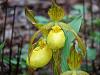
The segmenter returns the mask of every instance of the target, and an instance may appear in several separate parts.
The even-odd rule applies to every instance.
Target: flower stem
[[[54,75],[60,75],[60,52],[58,50],[57,52],[53,52],[53,59],[52,57],[53,61],[53,69]]]

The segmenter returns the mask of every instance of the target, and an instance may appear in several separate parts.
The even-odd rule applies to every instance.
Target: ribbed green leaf
[[[74,33],[68,32],[66,34],[66,42],[61,55],[61,66],[62,72],[66,72],[64,71],[68,70],[68,65],[66,61],[67,57],[68,58],[70,51],[71,44],[72,42],[75,38],[76,37],[72,34]],[[82,22],[82,17],[78,16],[80,17],[76,17],[73,21],[68,24],[68,25],[72,25],[71,26],[74,30],[77,34],[78,33]]]
[[[25,14],[29,21],[33,23],[31,24],[35,24],[37,22],[35,18],[33,17],[35,16],[33,11],[27,8],[25,8]]]
[[[25,14],[27,18],[36,28],[39,28],[43,25],[39,24],[38,23],[38,22],[35,18],[34,12],[31,10],[27,8],[25,8]]]
[[[70,43],[69,39],[71,38],[67,37],[67,33],[64,31],[65,32],[66,42],[65,40],[65,45],[62,51],[61,58],[61,68],[62,72],[63,72],[69,69],[68,65],[67,64],[67,58],[65,57],[69,57],[68,56],[70,52],[70,51],[71,50],[66,50],[67,47],[69,49],[70,47],[70,46],[66,44]]]
[[[1,51],[5,44],[5,42],[1,44],[0,47],[0,51]]]

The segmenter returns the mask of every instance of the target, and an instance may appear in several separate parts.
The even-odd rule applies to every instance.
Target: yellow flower
[[[47,42],[48,46],[52,49],[58,49],[63,47],[65,43],[65,36],[63,31],[60,26],[56,25],[52,27],[52,31],[51,29],[50,31],[47,38]]]
[[[32,52],[30,56],[29,62],[28,63],[29,67],[33,68],[34,69],[35,69],[43,67],[48,64],[52,56],[52,52],[47,46],[45,42],[41,41],[39,42],[39,46],[37,46]]]

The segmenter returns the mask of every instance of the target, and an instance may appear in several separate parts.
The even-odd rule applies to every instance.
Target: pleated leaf
[[[25,14],[27,18],[35,27],[39,29],[42,25],[43,24],[39,24],[37,20],[35,18],[34,12],[31,10],[27,8],[25,8]]]
[[[68,58],[70,52],[70,47],[72,42],[75,39],[75,37],[72,32],[68,32],[66,33],[66,42],[64,48],[63,48],[62,54],[61,54],[61,68],[63,73],[64,72],[69,69],[68,67],[68,65],[66,61],[66,59]],[[72,22],[69,23],[68,25],[70,25],[77,34],[79,32],[80,29],[80,27],[82,23],[82,17],[79,16],[74,19]],[[70,28],[65,24],[64,23],[59,23],[59,25],[62,25],[63,28],[64,28],[66,31],[67,29],[70,30]],[[66,26],[66,27],[63,27]],[[63,25],[62,24],[63,24]]]
[[[29,21],[33,23],[31,24],[35,24],[37,22],[35,18],[34,19],[35,16],[33,11],[27,8],[25,8],[25,14]]]

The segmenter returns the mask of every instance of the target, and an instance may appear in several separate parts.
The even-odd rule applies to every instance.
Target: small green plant
[[[2,55],[2,51],[5,45],[5,42],[4,42],[0,44],[0,62],[2,58],[1,59]]]
[[[17,64],[19,63],[19,66],[18,67],[19,67],[20,71],[21,71],[19,74],[21,73],[21,75],[24,73],[26,73],[25,69],[26,69],[27,66],[27,64],[26,64],[26,58],[25,57],[27,57],[27,52],[25,52],[27,48],[26,48],[27,46],[25,45],[25,48],[23,48],[23,50],[21,48],[19,50],[22,50],[22,53],[19,59],[20,60],[19,62],[17,61],[17,57],[19,57],[19,54],[18,55],[15,55],[15,57],[12,57],[12,59],[11,60],[9,59],[9,55],[6,55],[5,53],[3,53],[3,63],[4,65],[9,66],[9,60],[11,61],[11,65],[12,65],[12,72],[15,72]],[[2,58],[1,57],[2,57],[2,52],[4,49],[3,48],[6,47],[5,42],[4,42],[0,44],[0,63],[2,61]],[[22,73],[21,72],[22,72]],[[27,75],[27,74],[26,75]]]
[[[95,43],[99,45],[100,43],[100,32],[99,31],[95,31],[90,33],[90,38],[95,41]]]
[[[0,53],[1,51],[4,47],[5,43],[1,43],[0,46]]]

